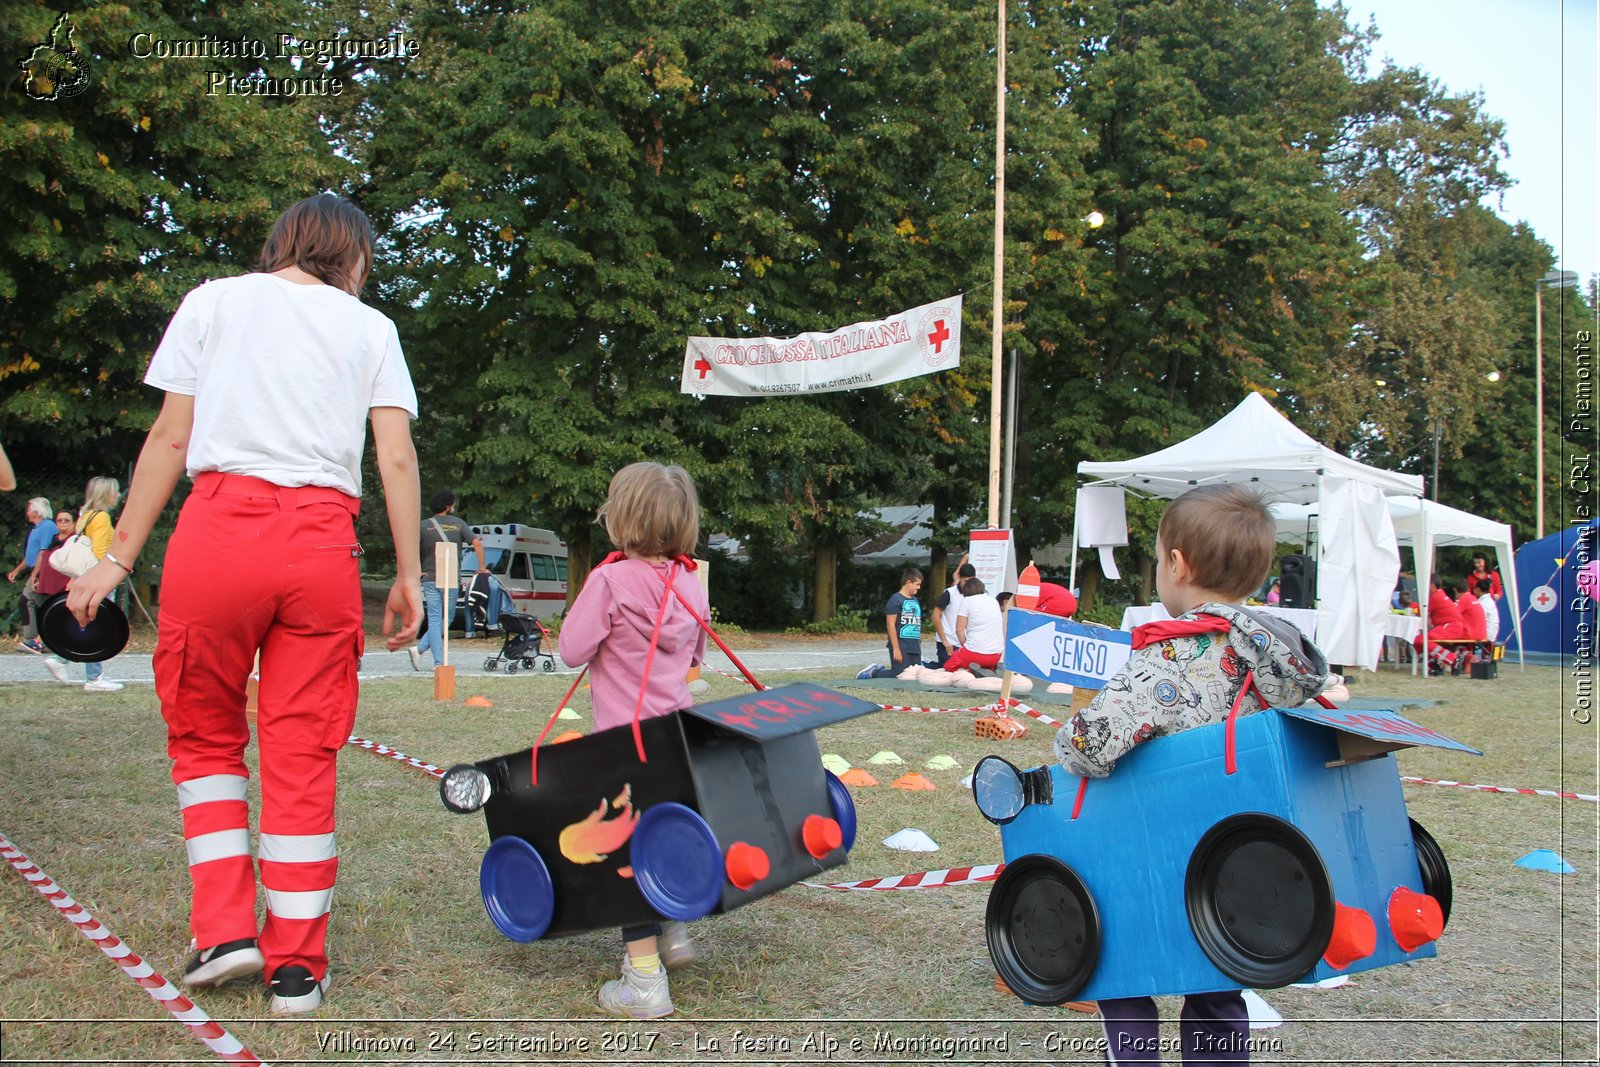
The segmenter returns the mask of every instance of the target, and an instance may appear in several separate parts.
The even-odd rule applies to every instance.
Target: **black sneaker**
[[[255,939],[239,939],[194,952],[186,968],[183,980],[185,985],[193,987],[218,986],[235,978],[260,972],[264,965],[264,959]]]
[[[319,982],[313,978],[308,968],[301,965],[285,965],[275,972],[270,983],[272,991],[271,1012],[279,1014],[304,1013],[313,1011],[321,1006],[327,984],[326,977]]]

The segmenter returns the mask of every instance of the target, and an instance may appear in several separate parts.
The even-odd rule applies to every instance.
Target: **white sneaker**
[[[699,954],[684,922],[668,922],[662,923],[662,933],[657,937],[658,952],[662,965],[669,971],[676,971],[696,961]]]
[[[113,692],[122,690],[124,687],[123,683],[106,679],[102,677],[85,683],[83,687],[86,692]]]
[[[409,647],[407,651],[413,670],[420,672],[422,669],[422,662],[420,652],[414,647]]]
[[[219,986],[235,978],[260,972],[265,964],[256,939],[237,939],[202,950],[191,941],[192,954],[183,978],[183,984],[194,987]]]
[[[272,993],[270,1009],[273,1014],[296,1014],[314,1011],[322,1006],[329,983],[329,975],[319,981],[314,979],[308,969],[300,964],[281,966],[274,974],[269,983]]]
[[[654,974],[646,974],[634,968],[630,959],[625,956],[621,971],[621,978],[604,983],[599,991],[598,1004],[604,1010],[642,1020],[658,1018],[672,1013],[674,1009],[669,992],[665,967]]]
[[[44,658],[44,664],[57,681],[68,685],[77,684],[73,679],[69,678],[67,673],[68,669],[65,662],[53,656]]]

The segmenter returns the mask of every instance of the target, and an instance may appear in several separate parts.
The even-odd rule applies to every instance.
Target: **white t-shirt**
[[[1486,624],[1486,637],[1491,643],[1496,640],[1500,618],[1497,603],[1491,594],[1486,593],[1476,598],[1484,613]]]
[[[957,621],[965,598],[953,584],[945,590],[936,602],[940,612],[939,638],[948,650],[953,651],[961,645],[957,635]]]
[[[964,648],[971,652],[986,655],[1004,651],[1004,625],[1003,614],[994,595],[986,593],[964,597],[960,613],[968,619]]]
[[[361,462],[370,408],[399,407],[415,419],[418,403],[393,322],[335,286],[299,284],[261,272],[207,282],[187,294],[168,326],[144,379],[147,385],[195,398],[195,412],[186,465],[189,476],[208,471],[247,475],[285,486],[327,486],[359,497]]]

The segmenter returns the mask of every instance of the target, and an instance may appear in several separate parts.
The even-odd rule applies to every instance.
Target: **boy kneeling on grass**
[[[1325,657],[1291,623],[1241,607],[1242,598],[1259,587],[1272,565],[1276,549],[1274,522],[1260,495],[1242,485],[1199,486],[1172,501],[1158,526],[1156,585],[1161,602],[1173,619],[1135,628],[1129,661],[1088,706],[1057,733],[1054,750],[1065,769],[1084,778],[1109,776],[1117,759],[1143,741],[1225,720],[1250,674],[1266,706],[1293,707],[1320,693],[1336,700],[1349,698],[1339,676],[1329,673]],[[1241,990],[1187,995],[1180,1024],[1184,1064],[1248,1063],[1249,1019]],[[1159,1064],[1158,1016],[1153,998],[1147,996],[1099,1001],[1112,1064]],[[1262,710],[1247,694],[1240,714]]]

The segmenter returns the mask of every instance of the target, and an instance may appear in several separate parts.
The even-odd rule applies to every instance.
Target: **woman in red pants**
[[[110,553],[71,586],[67,606],[82,623],[132,567],[183,472],[194,480],[165,556],[161,625],[154,666],[193,884],[188,985],[215,985],[266,969],[274,1012],[306,1012],[321,1006],[327,983],[326,933],[338,855],[334,837],[335,761],[354,721],[363,635],[355,515],[359,509],[361,460],[370,419],[398,567],[382,629],[391,650],[413,641],[421,616],[418,549],[419,485],[409,422],[416,414],[415,395],[393,323],[356,297],[373,262],[371,224],[357,207],[334,195],[304,199],[280,216],[265,244],[257,272],[205,283],[185,296],[152,360],[145,382],[166,392],[163,405],[142,449]],[[246,687],[258,650],[261,662],[257,720],[261,795],[259,864],[267,917],[257,929],[255,872],[249,841]]]

